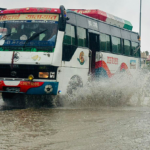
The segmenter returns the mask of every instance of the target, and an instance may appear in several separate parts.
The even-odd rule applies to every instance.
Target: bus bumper
[[[40,82],[24,81],[0,81],[0,92],[3,93],[1,92],[16,93],[22,93],[30,95],[57,95],[58,91],[58,87],[59,83],[57,82]]]

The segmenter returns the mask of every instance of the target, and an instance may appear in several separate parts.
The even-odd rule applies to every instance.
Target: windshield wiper
[[[29,38],[27,39],[23,47],[24,48],[29,41],[31,41],[37,37],[41,34],[48,30],[49,29],[46,29],[42,31],[33,35]]]
[[[9,36],[13,34],[11,33],[4,35],[0,40],[4,39],[4,38]]]

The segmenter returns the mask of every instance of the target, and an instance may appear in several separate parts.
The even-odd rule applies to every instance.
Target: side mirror
[[[70,20],[70,17],[69,19],[67,16],[66,21]]]
[[[59,30],[61,31],[65,31],[66,21],[70,19],[65,15],[67,15],[66,12],[65,8],[62,4],[60,7],[61,12],[60,19],[59,23],[60,21],[59,26]]]
[[[66,21],[66,11],[64,6],[62,5],[61,4],[60,9],[61,13],[59,23],[59,30],[61,31],[65,31]]]
[[[66,11],[64,6],[62,4],[60,7],[61,13],[61,17],[62,21],[64,21],[65,23],[66,19]]]

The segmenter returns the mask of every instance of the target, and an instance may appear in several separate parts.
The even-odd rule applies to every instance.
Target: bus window
[[[140,49],[138,49],[138,52],[137,50],[135,54],[135,50],[139,45],[139,44],[135,42],[132,42],[132,46],[133,56],[138,57],[140,57]]]
[[[75,34],[75,27],[73,26],[71,26],[71,36],[72,40],[71,38],[72,42],[72,45],[76,45]]]
[[[86,35],[86,30],[82,28],[78,27],[77,28],[77,34],[78,42],[78,46],[85,47],[87,47],[87,43],[86,45],[87,42]]]
[[[124,50],[124,54],[127,56],[130,56],[131,54],[131,44],[129,40],[124,40],[124,45],[123,46]]]
[[[70,60],[72,57],[77,47],[76,44],[75,27],[69,24],[66,24],[66,28],[65,33],[63,44],[63,51],[62,60],[65,61],[70,61]]]
[[[71,25],[70,24],[66,24],[66,27],[64,39],[64,44],[71,45]]]
[[[70,25],[71,24],[66,24],[66,27],[64,39],[64,44],[71,45],[75,45],[75,30],[74,26]]]
[[[112,52],[115,53],[122,54],[121,43],[121,39],[116,37],[113,37],[112,35]]]
[[[100,34],[100,51],[111,51],[110,37],[109,35],[104,34]]]

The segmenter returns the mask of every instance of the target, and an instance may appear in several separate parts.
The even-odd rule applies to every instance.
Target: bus
[[[66,10],[64,6],[60,6],[60,9],[52,8],[36,8],[0,9],[0,85],[0,92],[2,93],[2,97],[5,102],[14,103],[18,100],[22,102],[24,101],[26,96],[31,96],[35,97],[35,101],[42,96],[45,99],[50,96],[65,95],[71,95],[77,88],[82,87],[86,84],[91,74],[96,78],[105,77],[111,78],[116,72],[126,72],[133,74],[136,69],[140,68],[140,49],[139,47],[140,43],[138,39],[138,33],[133,32],[130,30],[100,20],[77,12],[77,11]]]

